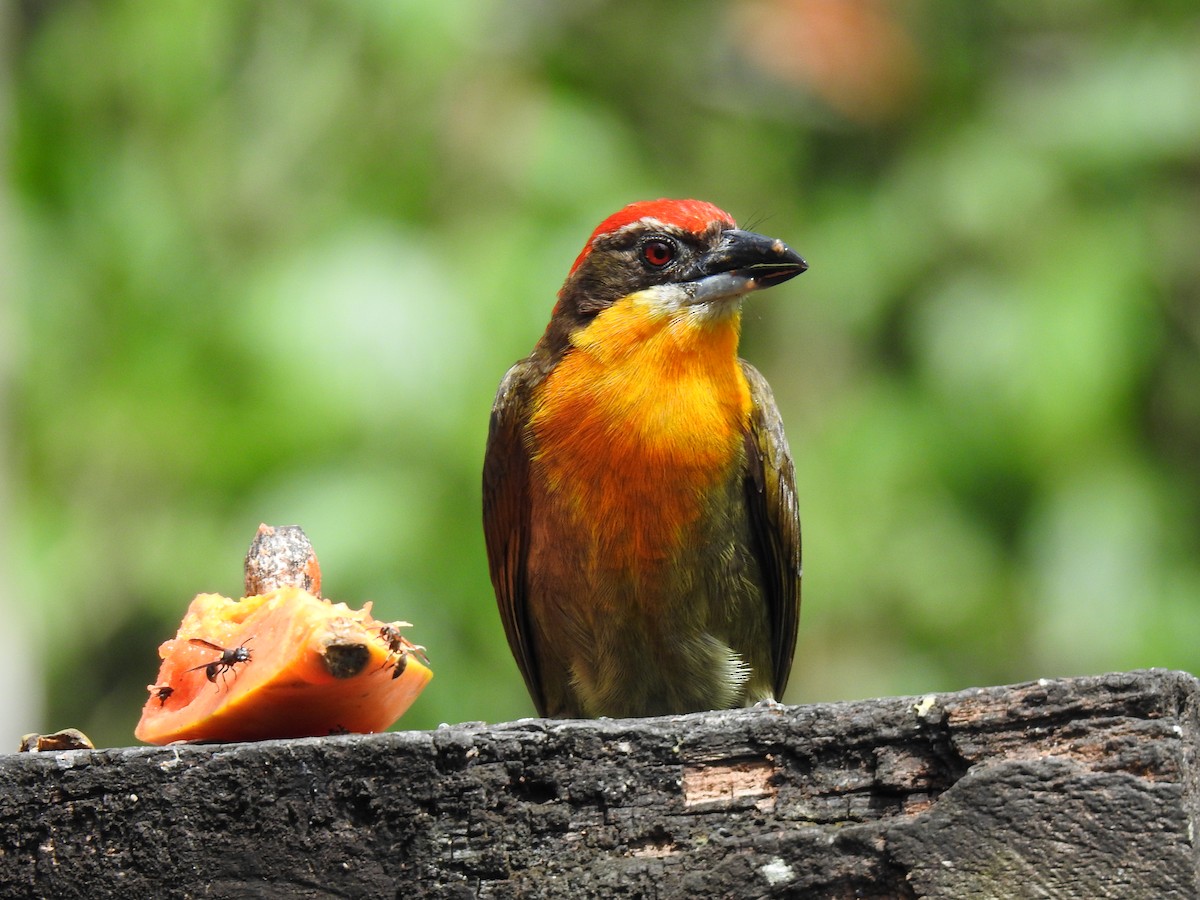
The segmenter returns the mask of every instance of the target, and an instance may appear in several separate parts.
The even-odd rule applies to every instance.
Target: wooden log
[[[525,720],[499,725],[463,724],[431,731],[264,742],[13,754],[0,759],[0,897],[365,897],[706,897],[1195,898],[1198,892],[1197,680],[1189,674],[1154,670],[907,698],[731,711],[652,719],[580,721]]]

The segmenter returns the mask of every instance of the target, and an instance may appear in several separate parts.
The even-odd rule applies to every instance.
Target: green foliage
[[[492,394],[505,368],[534,345],[567,268],[595,223],[630,199],[698,195],[798,247],[813,267],[804,277],[749,302],[743,351],[772,381],[795,453],[805,532],[805,602],[790,701],[883,695],[1141,666],[1200,667],[1200,102],[1200,16],[1189,3],[867,4],[893,43],[813,30],[805,0],[633,3],[134,2],[13,4],[8,192],[15,223],[17,365],[10,390],[14,584],[38,625],[49,698],[42,729],[77,725],[103,744],[127,744],[164,640],[196,591],[239,592],[241,555],[260,521],[305,526],[321,558],[328,594],[416,624],[410,637],[428,646],[437,678],[402,724],[507,719],[532,713],[495,614],[479,522],[479,473]],[[795,64],[835,42],[849,66],[830,82]]]

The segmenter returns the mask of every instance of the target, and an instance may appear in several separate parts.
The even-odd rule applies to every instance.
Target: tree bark
[[[757,708],[653,719],[580,721],[525,720],[498,725],[464,724],[431,731],[232,744],[31,753],[0,757],[0,897],[706,897],[1185,898],[1198,897],[1196,740],[1198,681],[1189,674],[1154,670],[934,695],[796,707]]]

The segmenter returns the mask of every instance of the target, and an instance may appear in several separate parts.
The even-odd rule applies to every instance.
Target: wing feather
[[[530,531],[529,484],[529,451],[524,433],[533,389],[543,376],[538,368],[526,360],[513,366],[501,382],[493,406],[483,470],[483,522],[490,573],[505,634],[539,714],[545,715],[545,706],[536,659],[531,645],[532,632],[528,617],[526,567]]]
[[[801,564],[801,535],[793,465],[781,418],[768,383],[754,367],[742,360],[741,365],[750,388],[752,407],[745,443],[747,456],[746,494],[767,596],[771,634],[774,695],[780,701],[786,688],[795,650],[800,608]]]

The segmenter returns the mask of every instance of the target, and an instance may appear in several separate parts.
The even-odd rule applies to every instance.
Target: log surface
[[[464,724],[431,731],[249,743],[14,754],[0,757],[0,897],[299,897],[532,897],[1195,898],[1198,891],[1196,742],[1198,681],[1190,674],[1153,670],[907,698],[731,711],[652,719],[581,721],[524,720],[500,725]]]

